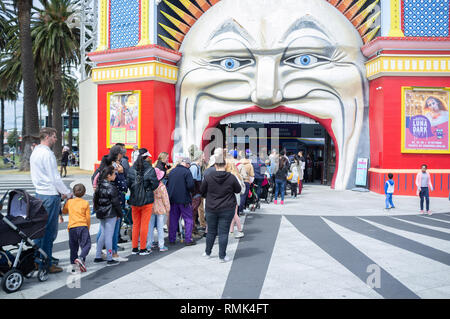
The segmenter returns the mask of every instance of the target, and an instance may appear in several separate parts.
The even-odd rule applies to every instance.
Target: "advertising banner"
[[[126,148],[131,148],[135,145],[140,146],[140,91],[134,91],[130,92],[109,92],[107,99],[108,103],[107,110],[107,143],[108,147],[112,147],[117,143],[122,143],[126,145]]]
[[[449,126],[449,104],[450,88],[440,89],[403,87],[402,92],[402,153],[450,153]]]
[[[368,162],[370,160],[367,158],[358,158],[357,163],[357,167],[355,185],[357,186],[361,186],[366,187],[367,185]]]

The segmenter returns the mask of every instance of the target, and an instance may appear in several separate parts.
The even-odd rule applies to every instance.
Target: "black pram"
[[[37,277],[39,281],[46,281],[48,277],[48,255],[31,240],[44,237],[48,216],[48,214],[43,205],[41,200],[29,195],[25,190],[15,189],[9,192],[8,206],[6,216],[0,213],[0,266],[1,286],[5,292],[10,293],[18,291],[23,283],[23,276],[29,278],[36,269],[35,259],[39,259],[40,265]],[[18,247],[5,251],[2,246],[18,245]],[[6,193],[0,201],[0,210],[5,199],[8,193]],[[16,257],[9,252],[14,250],[18,250]],[[32,246],[28,249],[24,249],[26,246]],[[37,250],[42,257],[38,257]]]

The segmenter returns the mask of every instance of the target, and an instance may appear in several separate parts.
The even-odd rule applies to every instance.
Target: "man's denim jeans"
[[[36,198],[37,198],[43,201],[43,205],[46,210],[48,214],[48,218],[44,237],[35,240],[35,243],[41,248],[42,248],[49,258],[49,266],[53,265],[51,261],[52,253],[53,243],[57,236],[58,228],[58,220],[59,214],[61,210],[61,199],[60,195],[46,195],[36,194]]]

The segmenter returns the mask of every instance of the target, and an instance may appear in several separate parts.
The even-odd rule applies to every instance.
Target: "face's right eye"
[[[210,63],[219,67],[226,71],[232,72],[240,69],[253,63],[254,62],[250,59],[239,59],[231,57],[226,57],[228,58],[218,59],[220,60],[211,61]]]

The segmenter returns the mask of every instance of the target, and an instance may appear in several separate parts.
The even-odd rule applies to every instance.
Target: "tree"
[[[4,147],[3,140],[4,142],[5,121],[5,101],[13,101],[17,100],[18,96],[18,94],[19,88],[10,86],[5,90],[4,91],[0,85],[0,94],[1,114],[1,118],[0,139],[0,156],[3,156],[4,152]]]
[[[21,158],[20,171],[30,170],[30,165],[31,147],[33,142],[39,143],[39,123],[37,101],[37,94],[33,53],[33,45],[31,35],[31,18],[32,0],[14,0],[13,3],[17,10],[19,31],[20,47],[21,51],[20,58],[24,92],[23,105],[24,110],[23,114],[24,128],[24,136],[22,136],[22,147],[23,153]]]
[[[78,110],[79,101],[78,88],[78,84],[75,78],[68,75],[65,75],[62,83],[64,95],[64,111],[68,112],[69,117],[68,119],[69,123],[69,127],[68,138],[70,151],[72,151],[73,129],[73,112]]]
[[[62,153],[62,117],[63,89],[62,85],[64,70],[69,69],[70,67],[79,63],[79,46],[80,40],[78,28],[70,28],[67,23],[73,12],[72,8],[73,4],[71,0],[51,0],[47,1],[41,0],[41,3],[44,9],[39,11],[39,18],[33,31],[35,40],[34,53],[41,66],[48,70],[51,74],[50,79],[52,83],[53,92],[52,97],[52,108],[53,126],[57,131],[57,135],[60,142],[55,144],[54,151],[57,158],[60,158]]]
[[[8,137],[7,141],[9,146],[12,147],[14,146],[15,147],[19,141],[19,136],[17,130],[18,129],[14,129],[8,136]]]

